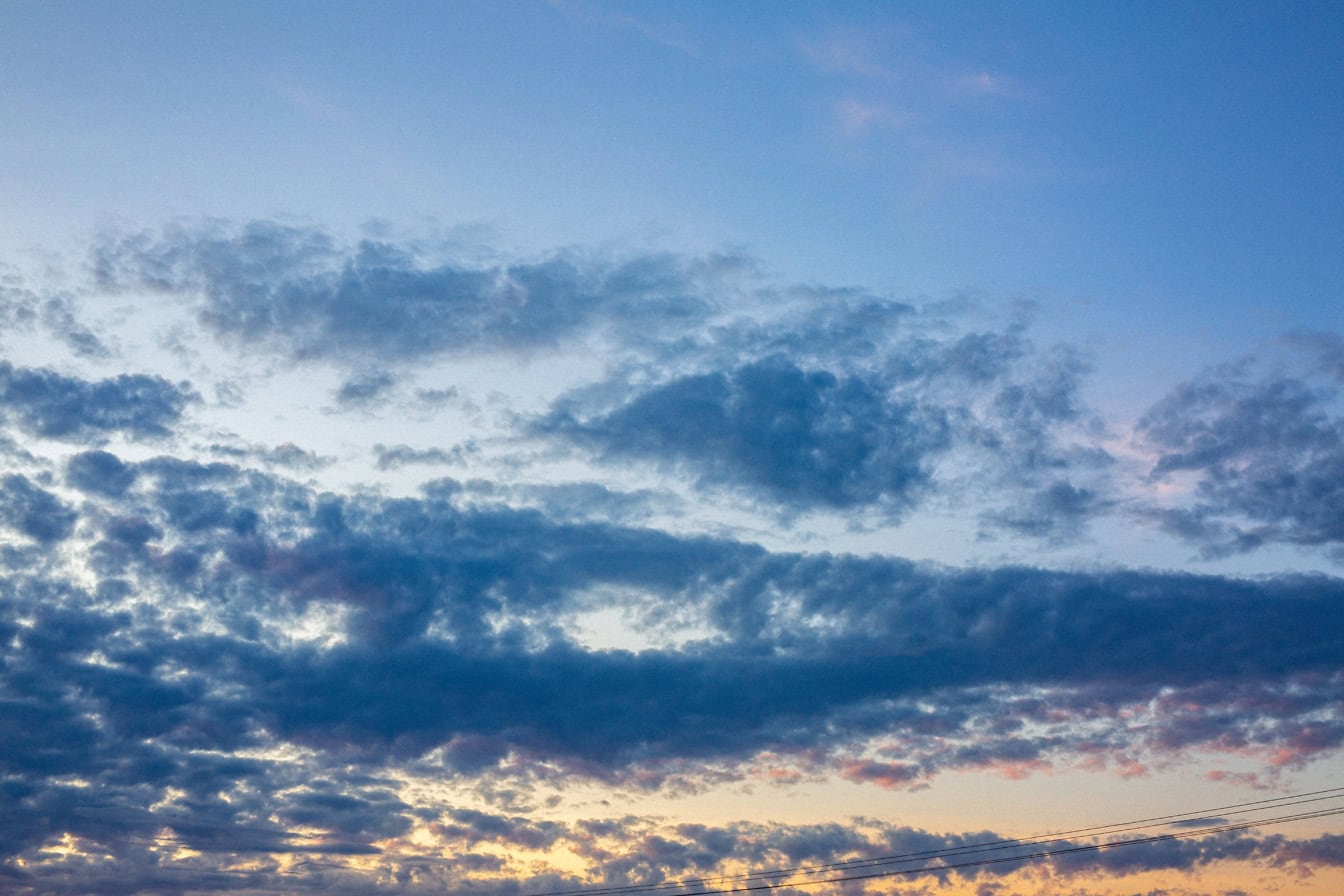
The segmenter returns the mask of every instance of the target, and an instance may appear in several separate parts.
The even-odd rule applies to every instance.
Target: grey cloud
[[[291,826],[323,828],[341,837],[382,838],[399,836],[410,829],[412,822],[407,813],[411,808],[388,789],[365,788],[352,795],[345,784],[329,780],[308,781],[303,790],[290,793],[277,802],[276,813],[282,823]]]
[[[335,397],[338,404],[344,407],[364,407],[379,399],[383,399],[396,383],[396,378],[386,372],[376,371],[363,373],[346,380],[337,391]]]
[[[1300,331],[1289,334],[1287,343],[1316,356],[1318,367],[1340,383],[1344,383],[1344,336],[1335,333],[1316,331]]]
[[[459,390],[455,387],[448,387],[416,390],[416,398],[427,406],[442,406],[451,403],[459,398]]]
[[[1085,468],[1109,460],[1099,449],[1069,452],[1058,446],[1055,432],[1058,425],[1084,423],[1095,432],[1101,428],[1098,422],[1084,420],[1085,410],[1079,396],[1082,381],[1088,370],[1088,364],[1072,349],[1057,348],[1028,363],[1016,376],[1001,376],[995,384],[991,413],[986,415],[977,432],[987,448],[1007,457],[1012,472],[1028,482],[1040,474],[1050,476],[1075,465]],[[1025,344],[1017,350],[1027,351]]]
[[[276,652],[253,641],[161,642],[153,650],[206,676],[224,674],[247,698],[237,706],[265,729],[312,747],[412,759],[440,746],[463,773],[489,770],[512,751],[606,777],[677,762],[736,764],[766,749],[794,756],[813,749],[837,764],[860,761],[835,751],[846,739],[883,733],[906,744],[905,769],[847,765],[854,777],[916,783],[943,770],[1065,757],[1076,745],[1118,755],[1133,749],[1171,753],[1211,746],[1228,749],[1291,747],[1303,761],[1339,748],[1340,732],[1316,724],[1312,737],[1294,737],[1295,727],[1334,705],[1329,677],[1344,655],[1340,639],[1323,637],[1318,621],[1338,613],[1344,593],[1335,579],[1283,578],[1255,583],[1158,573],[1053,573],[1036,570],[942,571],[887,559],[774,554],[725,540],[689,539],[603,524],[562,524],[536,511],[455,506],[453,488],[419,500],[355,500],[316,496],[261,476],[158,461],[139,466],[159,469],[153,492],[134,499],[148,518],[123,517],[123,569],[133,570],[145,587],[172,587],[189,575],[195,594],[229,607],[238,637],[282,607],[343,607],[347,645],[320,652]],[[567,641],[558,623],[593,591],[612,587],[644,593],[653,606],[699,609],[717,636],[677,651],[589,652]],[[1115,704],[1147,706],[1163,688],[1181,696],[1141,736],[1114,734],[1099,742],[1079,742],[1069,725],[1113,713]],[[1027,687],[1052,689],[1057,717],[1041,712],[1039,737],[988,722],[1031,713],[1016,701]],[[169,533],[182,557],[212,555],[210,564],[173,565],[143,549],[155,526]],[[917,709],[920,699],[934,699],[936,714]]]
[[[513,351],[547,347],[596,323],[601,311],[604,324],[621,327],[628,318],[636,332],[659,320],[678,320],[697,315],[703,304],[686,286],[697,267],[668,256],[597,262],[561,253],[535,261],[488,267],[426,259],[414,250],[368,240],[347,249],[322,230],[258,221],[239,227],[170,228],[162,232],[110,236],[94,249],[94,269],[101,287],[115,290],[146,289],[201,297],[200,320],[217,335],[250,347],[271,346],[294,358],[325,359],[345,364],[368,358],[395,365],[441,353],[484,349]]]
[[[931,461],[949,445],[948,423],[941,411],[890,398],[881,384],[857,377],[839,377],[827,371],[807,371],[777,356],[727,372],[685,377],[651,389],[611,413],[583,421],[560,409],[538,424],[539,429],[590,445],[610,456],[639,457],[690,466],[703,484],[746,488],[760,492],[784,506],[841,508],[880,504],[897,513],[909,507],[929,481]]]
[[[82,497],[70,505],[45,478],[0,478],[0,521],[28,537],[0,546],[0,711],[0,731],[0,889],[49,893],[213,891],[365,893],[377,882],[408,891],[511,894],[576,886],[573,876],[519,870],[513,852],[566,848],[615,885],[972,843],[992,833],[939,834],[889,825],[668,824],[617,815],[572,824],[544,821],[515,807],[541,801],[533,786],[570,777],[637,789],[754,780],[763,765],[885,787],[919,787],[948,772],[1093,767],[1138,774],[1144,766],[1220,754],[1290,772],[1343,751],[1344,583],[1336,577],[1279,575],[1250,579],[1117,570],[951,569],[887,558],[774,551],[727,537],[689,537],[615,522],[648,519],[664,496],[588,483],[433,481],[415,497],[325,493],[275,472],[313,469],[316,456],[294,446],[213,446],[217,462],[80,450],[57,471]],[[1051,541],[1114,507],[1081,388],[1088,365],[1076,352],[1033,348],[1022,327],[964,334],[904,305],[854,291],[761,291],[800,304],[753,318],[715,317],[716,285],[752,292],[761,286],[741,258],[588,258],[573,252],[499,266],[458,263],[379,243],[347,248],[317,229],[263,224],[109,239],[95,259],[106,289],[163,290],[196,303],[205,325],[226,340],[341,367],[349,404],[376,399],[412,366],[439,354],[611,342],[614,370],[594,391],[566,395],[531,431],[615,462],[646,461],[777,509],[904,512],[957,483],[944,465],[963,463],[970,490],[997,503],[985,524]],[[1337,544],[1332,502],[1340,432],[1331,392],[1304,377],[1251,377],[1230,369],[1179,391],[1145,418],[1143,433],[1161,453],[1156,476],[1191,474],[1202,482],[1196,503],[1163,519],[1205,542]],[[95,381],[0,365],[0,406],[15,429],[79,442],[169,434],[192,399],[189,388],[145,375]],[[1340,843],[1239,835],[1142,851],[1111,850],[1053,864],[1059,876],[1198,867],[1221,860],[1339,865]],[[693,626],[683,639],[647,650],[590,650],[569,623],[590,610],[626,612],[627,623],[655,641],[672,619]],[[458,449],[376,446],[378,467],[455,461]],[[501,814],[399,784],[409,771],[472,791]],[[420,822],[463,848],[451,860],[422,855],[407,835]],[[78,351],[78,323],[55,306],[48,318]],[[46,848],[68,834],[90,848],[69,854]],[[1328,373],[1333,341],[1315,339],[1319,369]],[[1013,863],[974,873],[988,886]],[[78,575],[55,564],[65,554],[79,559]]]
[[[2,271],[4,275],[0,282],[0,319],[5,325],[7,331],[22,330],[30,330],[37,321],[40,298],[30,290],[22,286],[22,278],[7,271]]]
[[[835,297],[835,304],[813,309],[786,309],[773,319],[730,322],[707,331],[707,337],[664,345],[648,365],[620,369],[599,386],[571,391],[531,426],[536,433],[588,448],[604,461],[642,460],[690,476],[701,487],[747,493],[788,515],[809,510],[865,510],[895,519],[928,498],[1003,505],[982,518],[989,527],[1058,542],[1081,535],[1091,519],[1111,509],[1110,456],[1097,445],[1105,430],[1079,397],[1089,364],[1070,348],[1035,349],[1020,324],[998,331],[964,333],[898,304],[860,295]]]
[[[216,444],[210,446],[211,453],[238,461],[252,459],[268,465],[299,471],[315,471],[330,465],[332,458],[322,456],[310,450],[305,449],[291,442],[275,446],[256,445],[241,447],[236,445]]]
[[[377,850],[374,841],[406,832],[410,809],[376,773],[457,744],[465,762],[441,768],[444,774],[488,774],[535,760],[576,773],[623,780],[624,769],[703,768],[750,759],[764,748],[793,762],[845,762],[844,742],[878,732],[925,776],[947,770],[1066,755],[1088,745],[1070,726],[1157,702],[1166,750],[1292,746],[1305,757],[1340,748],[1338,730],[1293,742],[1292,733],[1337,711],[1341,643],[1318,624],[1344,601],[1336,579],[1289,579],[1252,582],[1155,574],[942,571],[873,558],[777,556],[745,546],[600,526],[560,526],[533,512],[462,510],[434,500],[342,500],[299,493],[231,471],[159,461],[140,488],[207,484],[233,506],[247,502],[269,523],[245,536],[174,522],[170,507],[154,511],[176,540],[227,548],[195,592],[206,603],[265,616],[297,601],[346,604],[360,611],[345,627],[349,644],[321,649],[205,629],[191,618],[101,608],[97,596],[32,579],[6,583],[21,600],[0,609],[6,715],[26,722],[5,730],[0,766],[21,807],[0,825],[6,856],[21,855],[62,831],[94,839],[109,856],[130,856],[137,841],[169,827],[184,844],[208,854],[306,851],[330,857]],[[547,647],[471,620],[532,616],[601,581],[635,583],[673,600],[702,596],[713,604],[727,641],[638,654],[584,651],[558,637]],[[841,826],[721,828],[690,826],[643,834],[598,862],[615,879],[702,873],[728,858],[779,864],[819,861],[878,842]],[[442,834],[540,849],[576,837],[570,830],[530,819],[448,808]],[[278,743],[301,744],[317,754],[320,768],[229,755]],[[1207,849],[1153,857],[1154,868],[1207,861],[1220,853]],[[960,843],[891,829],[883,845]],[[1046,729],[1040,741],[989,723],[1012,717]],[[288,513],[311,535],[266,543]],[[1136,733],[1109,725],[1109,750],[1134,749]],[[157,568],[145,563],[135,575],[141,594],[161,587]],[[1084,866],[1134,870],[1145,862],[1129,853]],[[98,786],[98,802],[54,779],[79,776]],[[433,636],[429,622],[449,608],[450,637]],[[157,498],[128,494],[116,500],[160,507]],[[325,832],[305,841],[291,827]],[[824,632],[808,628],[812,617],[827,618]]]
[[[7,332],[31,332],[39,323],[53,337],[63,343],[79,357],[98,360],[109,359],[113,353],[97,335],[79,319],[77,304],[72,296],[64,292],[36,291],[22,285],[24,279],[16,275],[0,276],[0,319]]]
[[[122,496],[134,482],[137,474],[133,465],[128,465],[115,455],[101,450],[90,450],[75,455],[66,462],[66,482],[84,491],[111,497]]]
[[[466,453],[462,446],[456,446],[451,450],[437,448],[417,449],[404,444],[389,446],[377,444],[374,448],[377,469],[384,470],[398,469],[405,466],[418,464],[429,465],[451,465],[461,463]]]
[[[245,742],[258,731],[365,765],[418,760],[439,748],[456,774],[497,774],[503,761],[548,763],[610,780],[658,780],[671,769],[732,768],[764,750],[882,784],[908,787],[946,770],[1068,758],[1075,751],[1179,753],[1202,749],[1289,751],[1301,762],[1340,749],[1341,731],[1315,720],[1337,706],[1336,670],[1344,649],[1317,621],[1337,613],[1344,595],[1335,579],[1282,579],[1256,583],[1158,574],[939,571],[888,559],[770,554],[752,546],[595,524],[559,524],[535,511],[455,507],[446,496],[419,500],[334,499],[225,465],[200,465],[163,458],[139,464],[137,488],[111,497],[107,570],[142,595],[188,587],[205,605],[188,616],[141,619],[89,609],[58,618],[46,613],[26,644],[27,694],[74,680],[107,720],[100,739],[151,738],[158,752]],[[701,606],[721,639],[640,654],[581,650],[554,625],[592,588],[635,588],[659,604]],[[346,607],[346,645],[316,650],[266,640],[261,628],[278,612],[307,605]],[[1116,726],[1100,741],[1071,726],[1152,705],[1159,714],[1141,735]],[[880,734],[903,751],[888,760],[850,755],[845,743]],[[58,703],[77,745],[86,705]],[[229,634],[199,634],[201,612],[218,612]],[[990,723],[1007,717],[1035,719],[1036,735]],[[1020,702],[1025,687],[1051,695],[1036,711]],[[70,665],[98,649],[116,668]],[[165,537],[179,546],[163,554],[153,540]],[[16,744],[22,757],[42,753]]]
[[[1151,474],[1157,480],[1183,471],[1199,476],[1196,502],[1191,506],[1155,512],[1170,531],[1203,543],[1206,552],[1213,555],[1251,550],[1269,542],[1340,547],[1344,538],[1344,419],[1330,412],[1336,391],[1295,376],[1275,375],[1250,380],[1241,368],[1220,368],[1177,388],[1150,410],[1140,422],[1139,431],[1161,452]]]
[[[9,474],[0,479],[0,519],[13,528],[45,545],[63,540],[71,534],[78,516],[76,511],[67,505],[55,495],[36,485],[25,476],[18,474]]]
[[[951,452],[976,451],[974,491],[996,493],[1006,509],[984,517],[991,528],[1058,541],[1110,507],[1102,450],[1062,442],[1061,429],[1091,426],[1078,395],[1087,362],[1069,349],[1036,350],[1019,322],[996,332],[962,332],[934,315],[862,290],[772,286],[750,260],[734,255],[689,258],[666,254],[605,255],[562,252],[538,259],[491,265],[446,261],[420,245],[365,242],[349,247],[317,228],[258,221],[241,226],[206,225],[108,237],[96,247],[94,267],[103,289],[155,289],[197,305],[202,323],[216,335],[255,350],[335,363],[350,372],[336,397],[339,408],[369,407],[390,389],[406,365],[441,355],[603,345],[613,361],[609,379],[564,397],[529,431],[586,447],[607,461],[638,459],[688,474],[703,487],[750,494],[785,518],[807,510],[870,510],[894,520],[950,483],[936,469]],[[379,459],[384,467],[443,458],[394,450]],[[742,297],[757,313],[732,315],[723,310]],[[1089,500],[1059,501],[1064,481]]]
[[[1063,541],[1076,537],[1089,521],[1108,505],[1091,489],[1075,485],[1066,479],[1057,479],[1029,497],[1020,505],[1004,511],[988,513],[984,518],[986,522],[1035,537]]]
[[[450,479],[440,479],[427,484],[426,489],[439,494],[451,494],[459,503],[502,504],[518,507],[535,507],[556,523],[583,520],[611,523],[638,523],[648,518],[649,514],[661,510],[675,510],[681,503],[668,495],[651,490],[619,491],[594,482],[578,482],[559,484],[501,484],[493,481],[475,479],[462,482]]]
[[[175,384],[154,375],[126,374],[92,382],[40,368],[17,368],[8,362],[0,362],[0,410],[25,430],[39,436],[76,441],[96,440],[117,432],[133,437],[159,437],[168,435],[196,394],[185,384]]]
[[[111,357],[111,351],[95,333],[79,321],[72,301],[67,296],[51,296],[42,303],[42,320],[47,329],[64,342],[79,356],[92,359],[105,359]]]

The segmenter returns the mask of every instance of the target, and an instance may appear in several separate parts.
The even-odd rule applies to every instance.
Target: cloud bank
[[[1340,540],[1339,338],[1298,334],[1287,343],[1288,368],[1246,359],[1174,386],[1137,421],[1111,420],[1085,400],[1089,361],[1076,347],[1035,345],[1022,318],[981,322],[855,290],[773,284],[746,258],[559,252],[544,258],[482,265],[426,244],[345,243],[321,229],[262,221],[108,235],[91,248],[90,276],[65,330],[94,296],[188,311],[206,338],[315,378],[304,393],[276,397],[361,434],[355,448],[296,427],[276,446],[230,434],[225,423],[256,391],[210,405],[212,371],[201,361],[192,380],[151,352],[127,359],[70,345],[66,363],[34,368],[0,361],[0,414],[8,469],[0,480],[0,789],[0,882],[14,893],[541,891],[575,886],[581,873],[615,886],[961,845],[996,833],[939,833],[868,819],[800,826],[763,819],[715,825],[593,808],[563,819],[545,812],[545,795],[564,785],[626,795],[834,781],[899,791],[934,786],[951,773],[1022,777],[1053,770],[1139,777],[1174,769],[1265,786],[1338,755],[1344,742],[1344,581],[1334,574],[1271,570],[1261,575],[1035,562],[1033,550],[1088,539],[1089,526],[1145,526],[1215,557],[1285,545],[1337,557]],[[1325,868],[1341,865],[1338,838],[1238,832],[1158,848],[1053,859],[1045,872],[1072,881],[1226,862]],[[809,542],[808,526],[834,518],[898,533],[953,510],[1017,553],[993,564],[951,566]],[[496,397],[439,376],[479,361],[527,371],[533,404],[499,413],[488,436],[460,430]],[[412,445],[397,428],[416,415],[458,428],[440,443]],[[1031,870],[1008,865],[965,875],[991,888]],[[733,520],[735,512],[784,533],[770,545]],[[601,365],[572,365],[599,348]]]

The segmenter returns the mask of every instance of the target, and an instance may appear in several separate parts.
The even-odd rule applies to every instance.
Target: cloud
[[[332,495],[247,466],[162,456],[132,463],[105,451],[83,451],[66,463],[66,480],[86,496],[75,508],[21,475],[6,479],[5,520],[77,552],[88,530],[95,581],[78,586],[54,569],[25,565],[2,572],[13,601],[0,607],[4,714],[0,773],[18,808],[0,823],[0,848],[40,892],[60,869],[84,891],[114,870],[207,889],[237,885],[213,860],[175,871],[135,863],[148,844],[212,855],[304,856],[342,868],[342,856],[367,855],[394,869],[420,860],[395,845],[427,823],[443,841],[539,850],[572,844],[616,881],[705,873],[736,860],[787,866],[875,848],[871,826],[670,827],[616,820],[612,840],[528,815],[503,816],[411,794],[395,782],[418,771],[452,781],[498,781],[524,791],[550,774],[631,787],[688,786],[707,779],[751,779],[764,761],[806,775],[833,774],[882,787],[916,787],[952,770],[1002,771],[1174,762],[1194,754],[1258,755],[1287,769],[1340,750],[1339,694],[1344,641],[1319,625],[1344,603],[1339,579],[1286,576],[1255,581],[1145,572],[1064,573],[1022,567],[955,571],[887,558],[779,553],[729,539],[688,537],[601,522],[562,522],[546,499],[530,510],[489,503],[487,493],[436,483],[417,498]],[[623,604],[625,593],[700,619],[704,639],[642,652],[585,649],[562,624],[576,608]],[[1068,873],[1127,873],[1141,867],[1194,867],[1222,853],[1206,845],[1143,859],[1130,853],[1080,862]],[[496,862],[435,868],[429,880],[475,891]],[[62,836],[74,837],[92,864],[77,871],[42,848]],[[942,843],[932,835],[888,829],[881,842]],[[278,865],[255,880],[282,879]],[[352,891],[368,879],[349,870]]]
[[[316,471],[330,465],[333,459],[302,448],[291,442],[275,446],[255,445],[245,446],[217,444],[210,445],[210,452],[217,456],[227,457],[237,461],[253,459],[264,464],[300,471]]]
[[[383,399],[396,382],[395,377],[381,370],[362,373],[345,381],[337,391],[335,397],[338,405],[346,408],[355,407],[366,407],[379,400]]]
[[[772,554],[750,545],[595,523],[562,523],[534,510],[454,505],[451,489],[420,499],[337,499],[254,471],[161,458],[118,467],[102,454],[91,457],[98,467],[135,469],[135,489],[104,488],[109,536],[123,546],[121,571],[140,593],[169,593],[187,586],[233,636],[168,635],[170,619],[136,632],[137,649],[235,696],[200,707],[311,748],[414,759],[451,744],[472,744],[473,767],[517,754],[607,777],[684,761],[734,766],[768,750],[794,756],[813,749],[840,765],[864,760],[841,745],[883,736],[904,744],[912,782],[949,768],[1068,756],[1076,726],[1099,713],[1117,719],[1115,704],[1145,705],[1165,688],[1183,696],[1143,731],[1080,741],[1108,752],[1301,747],[1294,762],[1337,748],[1340,735],[1327,725],[1316,740],[1292,738],[1288,731],[1324,708],[1344,644],[1322,635],[1312,620],[1334,612],[1344,593],[1336,580],[1283,578],[1256,583],[1154,573],[1054,573],[1037,570],[941,571],[890,559]],[[632,590],[700,617],[710,636],[681,648],[630,653],[586,650],[569,640],[561,623],[578,606],[591,607],[603,589]],[[1055,719],[1034,739],[1010,729],[992,735],[984,720],[1029,713],[1018,701],[1022,687],[1056,691]],[[15,518],[37,506],[32,531],[68,536],[74,515],[24,479],[11,484]],[[293,614],[318,611],[339,627],[321,651],[285,647]],[[1212,729],[1189,706],[1206,704],[1223,715]],[[1301,696],[1292,702],[1270,696],[1288,680]],[[933,716],[914,707],[934,694],[941,709]],[[1224,695],[1197,689],[1218,681]],[[184,568],[172,556],[200,558]]]
[[[848,139],[856,139],[877,128],[890,129],[899,129],[907,125],[908,121],[906,117],[886,103],[865,100],[854,97],[848,97],[836,102],[833,113],[840,133]]]
[[[9,419],[33,435],[79,442],[95,441],[116,432],[135,438],[163,437],[169,434],[185,409],[197,396],[186,383],[174,384],[160,377],[143,374],[125,374],[92,382],[41,368],[18,368],[8,362],[0,362],[0,412],[6,412]]]
[[[377,468],[381,470],[391,470],[414,464],[435,465],[449,465],[460,464],[469,452],[464,446],[457,446],[450,450],[439,448],[417,449],[404,444],[391,446],[376,444],[374,448]]]
[[[77,518],[76,512],[53,494],[37,486],[25,476],[18,474],[9,474],[0,479],[0,519],[9,526],[45,545],[65,539],[70,535]]]
[[[1317,366],[1337,381],[1344,384],[1344,336],[1334,333],[1315,331],[1296,331],[1287,337],[1288,344],[1316,356]]]
[[[726,372],[687,377],[653,388],[614,411],[596,419],[582,421],[559,411],[538,425],[542,431],[559,434],[614,456],[639,457],[690,466],[703,485],[742,486],[759,492],[783,506],[844,508],[859,505],[883,504],[897,513],[911,505],[930,479],[930,460],[948,446],[948,423],[938,411],[888,399],[880,384],[857,377],[839,378],[827,371],[805,371],[783,358],[773,357]]]
[[[687,475],[704,490],[745,494],[787,516],[808,511],[872,510],[893,521],[933,496],[957,501],[970,491],[978,505],[1000,498],[1013,509],[984,512],[983,523],[1019,534],[1059,541],[1075,537],[1111,504],[1105,471],[1112,458],[1096,444],[1103,429],[1078,397],[1088,365],[1070,349],[1036,350],[1016,325],[999,332],[946,333],[926,331],[908,307],[849,297],[782,319],[724,327],[708,345],[684,347],[658,364],[695,365],[700,371],[651,382],[624,369],[601,388],[570,392],[555,402],[549,414],[532,422],[534,433],[584,447],[604,462],[646,461],[665,471]],[[756,359],[720,367],[723,357]]]
[[[133,483],[137,475],[134,466],[123,463],[116,455],[100,450],[90,450],[75,455],[66,462],[66,479],[71,485],[84,491],[114,497],[124,494]]]
[[[68,345],[77,356],[93,359],[105,359],[111,357],[111,352],[99,337],[91,330],[79,321],[73,307],[72,301],[67,296],[51,296],[44,301],[42,307],[42,319],[48,330]]]
[[[0,318],[6,326],[6,331],[21,331],[30,330],[39,318],[40,298],[31,290],[22,285],[22,278],[5,268],[0,268],[0,273],[3,277],[0,281]]]
[[[1245,365],[1217,368],[1177,388],[1153,407],[1139,423],[1139,431],[1159,453],[1150,475],[1159,481],[1181,473],[1197,476],[1196,502],[1190,507],[1166,509],[1157,513],[1169,531],[1200,542],[1209,555],[1243,552],[1271,542],[1339,548],[1344,536],[1344,419],[1331,411],[1338,391],[1294,374],[1270,374],[1251,379]]]
[[[337,410],[369,410],[422,361],[468,353],[602,348],[609,365],[601,378],[555,396],[548,415],[515,419],[524,434],[585,450],[592,460],[667,472],[719,496],[749,496],[757,508],[783,521],[804,513],[863,511],[869,520],[898,521],[931,498],[1001,506],[981,514],[986,530],[1060,543],[1081,536],[1090,520],[1114,506],[1098,434],[1080,397],[1087,360],[1069,348],[1036,349],[1018,322],[997,331],[966,331],[943,317],[862,290],[772,285],[752,260],[735,253],[692,258],[669,255],[561,252],[537,260],[485,265],[448,261],[421,242],[343,244],[321,229],[258,220],[243,226],[205,225],[107,237],[95,250],[95,267],[102,289],[159,291],[196,307],[202,325],[229,344],[347,368],[335,401]],[[447,460],[444,447],[385,449],[381,468]],[[416,390],[425,399],[452,396]]]
[[[614,886],[971,845],[995,833],[936,833],[862,818],[811,825],[658,819],[611,808],[622,795],[828,780],[889,789],[924,789],[955,773],[1023,778],[1056,771],[1133,777],[1183,770],[1276,783],[1344,751],[1344,630],[1326,624],[1344,605],[1341,578],[1283,573],[1247,578],[1119,568],[1047,569],[1018,562],[963,568],[833,552],[795,532],[773,533],[769,549],[718,523],[713,500],[692,506],[681,486],[788,523],[808,513],[918,527],[920,510],[957,508],[985,533],[1062,542],[1121,509],[1128,468],[1105,451],[1115,431],[1083,401],[1089,359],[1074,349],[1033,345],[1024,322],[972,327],[945,305],[920,309],[864,290],[775,285],[746,257],[565,251],[518,262],[463,262],[424,242],[344,244],[321,229],[258,222],[108,237],[96,249],[97,289],[187,305],[224,345],[337,369],[336,410],[373,413],[390,393],[471,406],[473,385],[430,391],[438,362],[473,353],[601,352],[604,368],[540,383],[543,412],[503,416],[508,438],[446,445],[398,431],[365,456],[372,468],[459,464],[462,477],[379,489],[303,447],[214,434],[195,447],[167,440],[197,397],[187,384],[115,370],[117,357],[84,350],[106,379],[0,364],[0,410],[15,433],[73,443],[58,452],[6,442],[0,495],[0,707],[0,831],[0,887],[40,893],[265,891],[510,893],[576,888],[581,873]],[[1140,513],[1204,543],[1337,545],[1332,484],[1340,439],[1331,337],[1297,338],[1309,359],[1296,373],[1226,366],[1177,389],[1145,415],[1137,433],[1153,457],[1153,482],[1195,485],[1192,496]],[[1240,861],[1295,869],[1339,865],[1336,841],[1229,833],[1209,839],[1056,857],[1048,870],[1076,890],[1094,877]],[[976,885],[1014,887],[1017,860],[966,874]],[[51,312],[77,355],[80,305]],[[4,315],[43,314],[24,294]],[[572,803],[549,815],[553,792],[584,795]]]
[[[1040,538],[1067,539],[1076,535],[1090,519],[1098,515],[1104,505],[1093,490],[1077,486],[1067,479],[1057,479],[1029,498],[1027,502],[1010,510],[985,514],[984,521],[1024,534]]]
[[[628,263],[588,260],[560,253],[535,261],[485,267],[426,257],[421,248],[368,241],[346,248],[321,229],[255,221],[239,228],[208,226],[109,236],[94,249],[94,267],[100,288],[116,291],[150,290],[198,302],[199,320],[205,328],[234,345],[277,350],[296,360],[319,359],[352,366],[369,360],[397,366],[440,354],[487,351],[523,352],[550,347],[598,323],[655,328],[659,318],[682,320],[699,305],[694,297],[666,293],[667,278],[680,287],[692,271],[679,269],[671,256],[637,258]]]

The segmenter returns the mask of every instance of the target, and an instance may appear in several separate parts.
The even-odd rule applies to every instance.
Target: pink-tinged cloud
[[[872,783],[885,788],[907,788],[919,781],[923,776],[921,770],[916,766],[900,763],[879,762],[872,760],[851,760],[842,763],[839,770],[842,777],[850,781],[861,783]]]

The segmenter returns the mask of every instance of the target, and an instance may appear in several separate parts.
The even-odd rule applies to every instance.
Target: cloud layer
[[[590,808],[588,817],[547,815],[543,795],[563,784],[628,795],[832,781],[901,790],[935,786],[950,774],[1104,773],[1132,777],[1178,770],[1266,787],[1338,755],[1344,743],[1344,581],[1334,575],[1270,570],[1261,575],[1041,563],[1028,551],[1087,540],[1089,526],[1126,525],[1175,536],[1211,557],[1288,545],[1336,557],[1340,541],[1339,338],[1297,333],[1279,366],[1247,359],[1174,386],[1137,421],[1111,420],[1085,400],[1088,360],[1076,347],[1035,345],[1022,318],[983,322],[854,290],[772,284],[744,257],[579,253],[489,264],[452,259],[446,247],[343,242],[317,228],[261,222],[109,235],[92,248],[91,277],[60,328],[74,334],[92,296],[188,311],[210,340],[341,385],[265,397],[293,415],[314,406],[356,446],[295,427],[278,446],[250,441],[225,425],[260,389],[212,405],[199,397],[229,381],[200,360],[186,380],[168,352],[125,360],[54,335],[70,357],[42,368],[0,361],[0,412],[7,469],[0,479],[0,789],[0,880],[11,892],[519,892],[574,887],[576,871],[618,885],[961,845],[995,833],[936,833],[868,819],[794,826],[763,819],[715,825]],[[1338,838],[1231,832],[1209,839],[1051,860],[1046,872],[1073,881],[1227,862],[1330,868],[1341,865]],[[954,512],[1012,556],[993,564],[949,566],[809,542],[811,525],[837,520],[899,534]],[[526,372],[529,408],[441,376],[479,361]],[[402,418],[443,420],[444,442],[411,444]],[[1008,866],[969,874],[989,887],[1031,870]],[[492,401],[499,410],[487,435],[465,430]],[[740,518],[782,534],[753,538]],[[43,307],[37,286],[15,308]],[[575,363],[599,348],[601,365]]]

